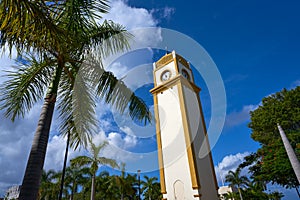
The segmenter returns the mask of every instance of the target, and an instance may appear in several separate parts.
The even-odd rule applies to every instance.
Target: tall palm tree
[[[277,126],[282,140],[287,154],[290,162],[295,173],[299,184],[300,184],[300,164],[299,160],[298,160],[293,148],[292,147],[285,133],[279,123],[278,122]]]
[[[155,184],[158,179],[157,177],[152,177],[144,176],[145,181],[142,181],[142,190],[144,194],[145,198],[149,197],[147,198],[150,200],[151,200],[155,189]]]
[[[20,200],[36,200],[42,173],[51,123],[57,97],[61,100],[58,106],[61,122],[60,131],[64,136],[72,129],[71,146],[86,145],[97,124],[95,117],[95,96],[103,97],[107,103],[114,105],[119,111],[123,111],[128,105],[131,117],[141,120],[150,120],[150,113],[143,101],[134,95],[130,97],[130,90],[112,74],[103,70],[103,68],[92,68],[90,63],[82,64],[86,57],[86,51],[98,47],[101,58],[117,51],[128,48],[127,39],[128,35],[122,26],[106,21],[100,25],[95,21],[100,18],[100,14],[107,12],[109,7],[105,0],[77,0],[48,2],[40,0],[35,1],[25,0],[1,0],[0,5],[0,43],[2,47],[16,48],[19,53],[25,56],[26,61],[21,63],[17,71],[11,72],[8,80],[2,85],[1,108],[6,110],[6,116],[13,120],[19,116],[24,116],[26,112],[30,110],[34,104],[45,96],[44,102],[27,164],[20,194]],[[70,121],[74,121],[77,127],[74,127]],[[77,77],[80,71],[82,76]]]
[[[75,165],[77,164],[81,166],[86,166],[90,167],[90,171],[92,175],[91,195],[91,200],[93,200],[95,199],[95,195],[96,173],[98,171],[99,165],[108,165],[114,168],[116,168],[119,166],[118,165],[115,160],[103,157],[100,157],[100,153],[103,148],[108,145],[108,142],[104,142],[100,144],[97,147],[94,143],[90,142],[90,151],[89,149],[90,156],[80,156],[75,158],[71,160],[71,165]]]
[[[241,192],[241,188],[245,186],[249,182],[247,177],[245,176],[240,176],[241,169],[239,168],[237,168],[235,172],[234,172],[230,170],[226,176],[225,179],[225,181],[230,183],[229,186],[233,187],[237,187],[239,194],[241,200],[243,200],[242,194]]]

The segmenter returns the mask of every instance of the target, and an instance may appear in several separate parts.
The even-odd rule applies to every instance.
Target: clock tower
[[[154,84],[154,88],[150,91],[154,97],[154,107],[156,123],[156,132],[157,138],[161,191],[163,195],[163,200],[218,200],[217,190],[218,188],[214,170],[214,167],[210,151],[199,94],[200,90],[194,83],[194,77],[189,64],[185,59],[174,52],[167,54],[153,64]],[[200,155],[200,149],[205,151]]]

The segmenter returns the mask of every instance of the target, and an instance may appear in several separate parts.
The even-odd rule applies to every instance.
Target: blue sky
[[[300,37],[300,12],[300,2],[295,0],[282,2],[269,0],[261,1],[256,0],[240,1],[220,1],[214,0],[204,1],[153,0],[149,1],[127,0],[129,1],[112,0],[111,5],[111,12],[106,17],[126,26],[128,30],[143,27],[162,27],[180,32],[190,37],[198,43],[208,52],[218,69],[224,82],[227,100],[227,115],[225,125],[221,135],[212,152],[218,178],[229,170],[234,169],[240,163],[243,156],[255,151],[260,146],[250,138],[251,130],[246,126],[249,122],[249,112],[257,107],[263,97],[286,88],[290,89],[300,84]],[[23,119],[18,120],[13,124],[1,115],[0,130],[0,170],[5,173],[0,174],[0,195],[10,185],[17,184],[21,182],[28,154],[40,109],[41,102]],[[108,140],[114,145],[124,150],[125,154],[107,152],[112,157],[124,162],[131,152],[137,153],[156,152],[156,144],[153,125],[141,129],[127,120],[124,125],[122,118],[108,107],[99,103],[97,110],[101,124],[101,129],[94,141]],[[162,51],[146,49],[124,55],[107,68],[114,72],[120,78],[125,76],[140,65],[152,63],[162,55]],[[51,133],[45,166],[46,169],[60,169],[62,156],[60,150],[64,149],[65,141],[57,136],[57,123],[54,119]],[[128,84],[151,105],[152,101],[151,96],[147,91],[151,88],[151,69],[149,65],[142,68],[147,70],[149,80],[144,80],[135,85],[138,80],[130,80]],[[199,73],[196,81],[202,89],[201,96],[207,125],[210,119],[211,101],[207,88]],[[142,32],[137,39],[147,43],[155,42],[159,35],[148,35]],[[294,191],[288,191],[278,188],[286,195],[285,199],[298,199]],[[13,62],[3,55],[0,62],[8,69]],[[70,156],[72,158],[85,152],[81,151],[71,151]],[[150,174],[158,176],[157,171]],[[155,169],[156,163],[152,163]]]

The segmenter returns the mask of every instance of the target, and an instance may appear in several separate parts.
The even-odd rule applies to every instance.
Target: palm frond
[[[109,144],[107,143],[109,142],[105,141],[102,143],[101,143],[97,146],[92,142],[90,140],[90,151],[92,155],[90,155],[94,157],[92,158],[96,160],[99,155],[100,151],[106,146]]]
[[[88,48],[90,49],[94,49],[93,53],[96,57],[100,58],[104,58],[115,53],[129,49],[129,42],[128,42],[133,36],[133,35],[126,31],[125,27],[119,24],[115,23],[114,22],[105,20],[101,25],[102,26],[97,26],[88,31],[90,31],[90,37],[89,35],[90,40],[88,43]]]
[[[90,34],[89,31],[92,27],[97,26],[96,20],[101,18],[100,14],[108,11],[109,7],[106,0],[69,0],[64,3],[64,9],[63,13],[60,17],[59,21],[61,22],[58,26],[62,27],[70,33],[72,33],[72,38],[86,38],[86,36]],[[72,41],[76,43],[78,41]]]
[[[97,61],[93,60],[93,56],[89,59],[82,65],[80,72],[84,75],[81,76],[88,77],[84,79],[90,82],[91,88],[95,88],[96,92],[96,95],[102,99],[104,99],[105,103],[109,104],[115,108],[118,112],[123,113],[127,107],[131,118],[136,120],[143,121],[143,119],[145,123],[150,122],[152,117],[148,107],[142,99],[138,97],[127,87],[123,81],[119,80],[114,76],[112,72],[106,71],[102,68],[97,65]]]
[[[97,163],[101,164],[102,165],[108,165],[112,167],[113,168],[119,168],[119,167],[116,161],[115,160],[103,157],[98,157],[97,159]]]
[[[79,156],[75,158],[70,161],[71,162],[71,166],[85,166],[90,165],[93,161],[90,157],[86,156]]]
[[[81,21],[83,16],[84,17],[87,23],[88,23],[96,19],[100,19],[102,18],[100,14],[107,13],[109,9],[108,0],[70,0],[65,2],[65,10],[64,12],[68,14],[72,20],[72,16],[69,15],[75,15],[75,19],[80,19]]]
[[[31,109],[34,103],[35,103],[43,97],[45,88],[49,85],[51,80],[51,76],[54,70],[53,63],[51,59],[38,60],[33,56],[22,61],[19,60],[19,66],[17,71],[7,71],[8,80],[3,83],[0,87],[0,89],[2,92],[0,99],[0,109],[4,109],[6,117],[10,117],[13,121],[18,115],[23,117],[25,113]]]
[[[54,41],[58,41],[62,38],[64,31],[60,29],[56,25],[54,20],[51,16],[52,12],[49,6],[43,1],[19,0],[0,0],[0,44],[2,48],[6,43],[10,50],[14,47],[20,50],[35,51],[42,53],[46,44],[54,43]]]
[[[71,132],[70,137],[70,146],[76,148],[80,145],[86,147],[91,137],[96,131],[98,122],[96,118],[95,111],[95,104],[94,99],[91,88],[83,81],[83,77],[78,76],[75,81],[69,78],[67,73],[63,73],[61,80],[59,91],[59,98],[60,100],[58,104],[59,116],[61,122],[59,129],[62,135],[66,136],[69,131]],[[73,71],[73,76],[76,76]]]
[[[97,85],[96,87],[97,91],[97,95],[98,95],[105,100],[105,102],[111,105],[115,108],[122,114],[126,108],[128,108],[130,117],[137,120],[142,121],[146,123],[151,121],[151,114],[148,107],[143,100],[135,95],[124,83],[124,82],[119,80],[110,72],[103,71],[101,77],[96,81]]]

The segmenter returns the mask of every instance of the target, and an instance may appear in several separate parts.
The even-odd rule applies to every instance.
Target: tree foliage
[[[142,181],[142,190],[143,196],[145,200],[151,200],[162,199],[162,195],[160,191],[160,183],[157,182],[157,177],[152,177],[144,176],[144,181]]]
[[[236,199],[240,200],[247,199],[263,200],[267,199],[272,200],[274,199],[279,200],[283,197],[283,194],[277,191],[271,192],[273,193],[268,193],[265,181],[261,181],[249,178],[240,174],[242,169],[243,168],[239,167],[234,171],[229,171],[227,175],[226,176],[226,182],[228,182],[233,191],[223,195],[221,196],[224,196],[220,199]]]
[[[254,153],[246,157],[244,162],[240,167],[248,166],[253,178],[256,180],[262,180],[268,182],[275,183],[285,187],[290,188],[300,186],[290,163],[279,133],[277,126],[277,122],[281,125],[287,136],[291,145],[296,153],[298,159],[300,159],[300,85],[294,89],[289,90],[285,89],[281,91],[264,98],[263,97],[262,104],[257,109],[251,112],[251,121],[248,126],[253,130],[251,135],[252,139],[260,143],[261,147]]]
[[[138,180],[136,174],[129,174],[125,172],[125,168],[123,168],[120,175],[110,175],[108,171],[103,171],[96,175],[95,184],[96,189],[95,192],[95,199],[100,200],[138,200]],[[66,180],[64,185],[63,200],[90,200],[91,193],[91,189],[92,185],[90,180],[91,176],[90,169],[88,168],[83,168],[76,165],[67,167]],[[61,175],[61,172],[54,172],[52,169],[47,172],[43,171],[43,177],[40,188],[38,200],[58,200],[58,195],[59,183],[58,179]],[[144,199],[147,200],[151,198],[153,200],[161,199],[162,197],[160,190],[160,185],[156,177],[152,177],[144,176],[144,180],[142,182],[142,191]]]

